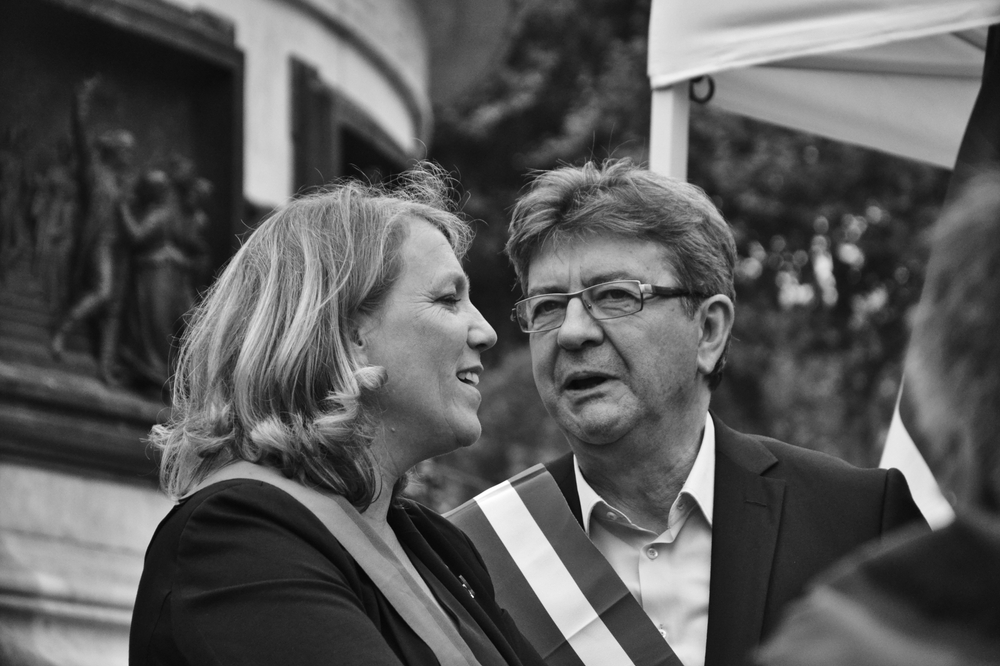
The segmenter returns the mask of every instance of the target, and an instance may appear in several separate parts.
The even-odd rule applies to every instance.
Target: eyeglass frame
[[[701,299],[708,298],[708,294],[697,292],[681,287],[668,287],[644,283],[639,280],[629,279],[624,279],[599,283],[574,292],[558,293],[546,293],[528,297],[517,301],[510,315],[511,320],[517,323],[522,332],[529,334],[547,332],[559,329],[565,322],[565,310],[562,320],[555,326],[533,330],[525,330],[525,326],[518,314],[518,308],[524,304],[537,299],[557,296],[566,298],[566,308],[572,299],[579,296],[586,310],[595,321],[606,321],[631,316],[643,310],[645,302],[647,296],[665,298],[670,299],[688,297]],[[598,317],[594,311],[594,302],[589,302],[583,297],[585,293],[604,286],[623,283],[633,284],[639,286],[639,306],[635,311],[608,317]]]

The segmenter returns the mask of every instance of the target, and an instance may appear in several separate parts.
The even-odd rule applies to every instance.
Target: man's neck
[[[662,533],[667,527],[670,509],[689,475],[696,459],[704,433],[705,413],[700,418],[669,433],[624,439],[611,445],[593,446],[579,445],[573,447],[582,473],[589,484],[606,502],[625,513],[636,524],[657,534]]]

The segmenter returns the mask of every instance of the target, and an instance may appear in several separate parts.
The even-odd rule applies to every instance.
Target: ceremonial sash
[[[433,652],[442,666],[480,666],[478,662],[452,622],[436,603],[430,599],[384,541],[361,517],[357,509],[341,496],[324,494],[285,477],[270,468],[243,461],[238,461],[214,472],[197,487],[196,491],[218,482],[233,479],[247,479],[264,482],[277,487],[293,497],[313,513],[324,525],[365,572],[403,619]],[[331,655],[331,660],[336,662],[336,655]]]
[[[595,547],[577,522],[554,479],[541,464],[489,489],[445,516],[469,535],[486,562],[496,590],[497,603],[513,616],[520,630],[550,666],[683,666],[675,654],[602,554]]]

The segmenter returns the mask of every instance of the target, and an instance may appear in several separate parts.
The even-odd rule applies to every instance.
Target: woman
[[[161,480],[167,493],[180,501],[159,526],[148,549],[131,628],[129,664],[542,664],[494,599],[492,585],[479,556],[463,533],[429,510],[396,496],[408,469],[421,460],[473,443],[480,436],[478,383],[481,353],[495,343],[495,333],[469,300],[468,282],[459,262],[470,242],[470,230],[447,209],[446,189],[439,177],[427,169],[411,174],[406,184],[393,193],[354,183],[289,203],[254,231],[193,314],[182,342],[174,383],[171,421],[154,429],[150,439],[163,453]]]

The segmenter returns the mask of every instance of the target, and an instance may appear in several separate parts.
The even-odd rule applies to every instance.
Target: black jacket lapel
[[[482,605],[469,594],[469,589],[463,586],[457,578],[467,567],[458,555],[471,550],[466,543],[452,543],[453,538],[416,513],[411,515],[404,510],[393,508],[389,512],[389,521],[401,543],[405,545],[467,611],[508,664],[522,664],[521,659],[502,631],[503,621],[495,605]],[[422,529],[418,529],[414,523],[414,519],[421,523]]]
[[[716,445],[715,498],[712,531],[712,557],[706,666],[728,666],[745,663],[749,652],[759,642],[774,553],[781,519],[785,482],[761,476],[778,461],[764,446],[730,429],[716,418]]]
[[[557,484],[578,523],[582,526],[582,516],[578,490],[576,483],[576,479],[572,453],[568,453],[544,465]]]

